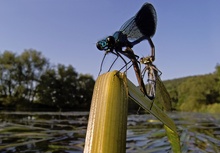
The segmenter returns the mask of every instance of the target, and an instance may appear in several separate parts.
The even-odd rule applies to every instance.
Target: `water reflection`
[[[8,152],[12,153],[21,152],[54,152],[77,153],[83,152],[88,117],[89,113],[87,112],[65,112],[67,113],[39,112],[30,113],[28,112],[0,112],[0,151],[4,153]],[[197,113],[171,113],[169,115],[174,121],[177,126],[180,136],[182,148],[182,152],[220,152],[220,116],[218,115]],[[126,153],[152,152],[157,153],[172,152],[162,124],[151,115],[129,115],[128,121]]]

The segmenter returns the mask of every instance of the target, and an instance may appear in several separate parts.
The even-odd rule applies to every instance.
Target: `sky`
[[[91,74],[96,79],[98,75],[101,63],[104,53],[96,48],[96,42],[105,37],[111,35],[116,31],[130,18],[135,15],[145,2],[149,2],[155,7],[157,14],[157,31],[152,39],[156,49],[156,59],[154,64],[163,72],[161,77],[164,80],[203,74],[214,73],[216,64],[220,62],[220,0],[214,0],[207,1],[203,0],[188,0],[180,1],[168,0],[164,1],[160,0],[151,0],[147,1],[139,0],[92,0],[4,0],[0,0],[0,52],[2,53],[7,50],[20,54],[26,49],[34,49],[41,52],[53,64],[57,64],[72,65],[78,73]],[[150,48],[147,41],[143,41],[134,47],[134,52],[141,57],[150,55]],[[115,57],[109,54],[104,61],[102,73],[106,72],[111,64]],[[119,58],[112,69],[119,69],[124,64]],[[134,73],[131,69],[128,74],[128,78],[135,82],[136,80]]]

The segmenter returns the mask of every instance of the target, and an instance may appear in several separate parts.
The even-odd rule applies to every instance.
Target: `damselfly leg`
[[[131,60],[125,64],[122,68],[117,71],[121,72],[124,68],[126,68],[125,71],[126,73],[127,71],[128,70],[132,67],[132,63],[130,66],[128,66],[131,62]]]
[[[112,53],[112,54],[116,55],[116,57],[111,65],[108,70],[108,73],[110,71],[117,60],[119,56],[121,58],[125,64],[119,71],[120,71],[125,68],[126,68],[125,71],[126,73],[127,71],[132,65],[131,64],[128,68],[128,66],[131,62],[131,60],[128,62],[125,60],[121,54],[124,54],[122,55],[126,54],[125,51],[106,51],[102,60],[99,73],[98,75],[100,75],[100,74],[102,70],[102,68],[104,61],[105,58],[108,53]],[[138,57],[136,54],[135,57]]]
[[[117,56],[111,65],[108,71],[109,72],[115,63],[119,56]]]
[[[104,56],[101,63],[100,68],[98,75],[99,76],[102,70],[103,63],[106,56],[108,52],[105,52]]]

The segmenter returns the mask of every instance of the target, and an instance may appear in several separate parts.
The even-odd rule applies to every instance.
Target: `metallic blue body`
[[[121,52],[123,47],[127,47],[131,48],[135,45],[139,43],[144,40],[148,40],[152,50],[152,56],[154,60],[154,46],[152,41],[151,38],[155,33],[156,29],[157,19],[156,12],[153,6],[149,3],[145,3],[142,7],[137,13],[137,14],[128,20],[121,26],[120,30],[115,32],[112,36],[108,36],[108,37],[102,40],[98,41],[96,45],[99,50],[103,50],[108,52],[112,52],[116,51],[117,52]]]
[[[122,33],[122,31],[116,31],[113,35],[113,36],[110,36],[104,39],[97,42],[97,47],[98,45],[100,50],[111,51],[113,50],[120,51],[122,50],[122,47],[131,47],[131,48],[133,47],[129,41],[128,42],[127,35]],[[109,41],[109,38],[111,37],[111,41]]]

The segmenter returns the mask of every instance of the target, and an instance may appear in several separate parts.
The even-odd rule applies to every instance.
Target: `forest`
[[[70,65],[66,66],[62,64],[55,65],[51,64],[47,58],[42,55],[42,53],[33,49],[28,49],[19,54],[9,51],[5,51],[0,54],[0,110],[39,111],[69,111],[76,110],[89,111],[95,81],[91,75],[87,74],[82,74],[75,71],[74,67]],[[211,112],[217,113],[220,108],[220,65],[217,64],[213,73],[169,80],[165,80],[164,83],[171,97],[173,111]],[[137,111],[138,106],[133,102],[129,101],[129,108]],[[161,95],[157,94],[155,101],[159,106],[161,105],[160,101]]]
[[[48,59],[43,56],[41,52],[31,49],[25,51],[19,55],[10,51],[6,51],[0,55],[0,108],[10,110],[47,110],[60,110],[58,111],[67,110],[89,110],[94,84],[95,82],[92,76],[87,74],[80,74],[75,71],[72,65],[66,66],[61,64],[55,65],[50,64]]]
[[[173,109],[179,111],[198,112],[202,112],[219,113],[220,111],[220,65],[218,64],[217,64],[213,73],[201,75],[192,76],[181,78],[163,81],[170,95]],[[158,105],[160,105],[161,104],[157,101]]]

